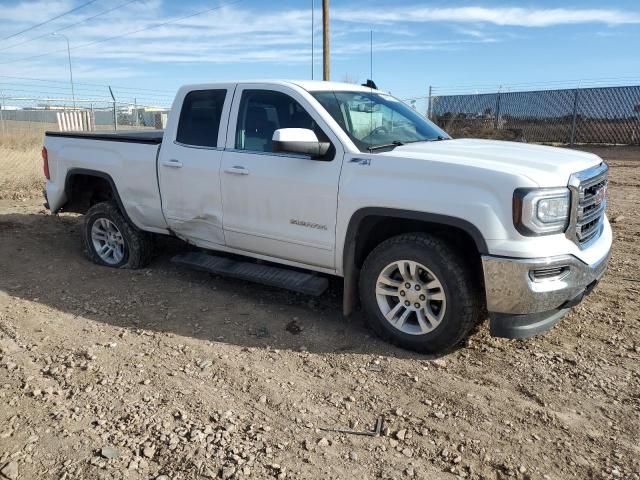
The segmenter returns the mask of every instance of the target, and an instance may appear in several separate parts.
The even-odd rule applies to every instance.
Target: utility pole
[[[323,81],[330,81],[330,52],[329,29],[329,0],[322,0],[323,26]]]
[[[66,41],[67,44],[68,60],[70,75],[70,79],[72,95],[74,110],[76,106],[75,101],[74,84],[73,79],[72,68],[70,52],[69,40],[67,36],[63,34],[58,33],[54,33],[51,35],[55,36],[59,36],[63,37]]]

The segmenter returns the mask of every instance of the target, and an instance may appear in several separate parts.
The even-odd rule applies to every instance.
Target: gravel
[[[640,437],[640,286],[639,221],[631,213],[640,207],[640,155],[631,158],[611,157],[609,217],[627,217],[613,225],[616,242],[608,273],[595,291],[546,335],[522,342],[491,338],[484,323],[468,343],[442,358],[429,358],[398,349],[375,338],[359,316],[342,319],[339,281],[319,299],[180,269],[169,263],[170,256],[184,247],[172,239],[160,242],[159,254],[147,270],[127,271],[97,267],[84,259],[78,247],[81,218],[67,213],[55,218],[42,211],[40,198],[24,201],[0,200],[0,452],[0,479],[184,480],[193,478],[272,479],[360,478],[393,479],[613,479],[640,480],[638,441]],[[335,433],[321,429],[373,430],[377,417],[384,417],[383,435],[376,437]]]

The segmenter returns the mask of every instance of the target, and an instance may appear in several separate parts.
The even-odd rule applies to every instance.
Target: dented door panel
[[[220,188],[220,169],[226,134],[226,123],[235,85],[228,85],[228,88],[184,90],[179,93],[174,104],[180,105],[179,115],[174,115],[170,121],[158,161],[158,175],[162,200],[163,213],[170,228],[179,238],[196,243],[200,241],[221,245],[225,244],[222,222],[222,198]]]

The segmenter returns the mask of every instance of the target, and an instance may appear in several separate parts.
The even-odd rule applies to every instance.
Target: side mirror
[[[314,132],[310,129],[294,128],[283,128],[275,130],[272,139],[272,148],[273,152],[285,152],[306,154],[314,158],[318,158],[324,156],[330,148],[330,142],[320,142]]]

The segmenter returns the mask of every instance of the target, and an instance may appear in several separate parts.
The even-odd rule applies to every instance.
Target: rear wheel
[[[383,338],[401,347],[425,353],[436,353],[449,350],[466,337],[477,321],[479,314],[479,301],[471,272],[459,256],[440,238],[420,233],[397,236],[383,242],[369,254],[362,269],[360,280],[360,295],[370,326]]]
[[[94,262],[101,265],[117,268],[128,268],[133,269],[142,267],[149,262],[152,252],[152,244],[150,235],[139,230],[127,222],[115,204],[111,202],[102,202],[92,206],[86,214],[84,220],[83,240],[87,256]]]

